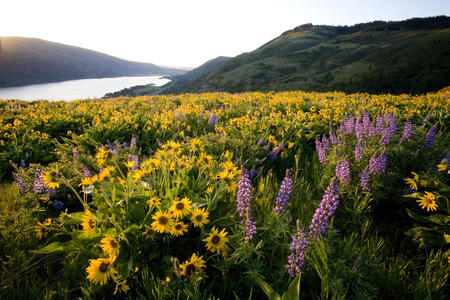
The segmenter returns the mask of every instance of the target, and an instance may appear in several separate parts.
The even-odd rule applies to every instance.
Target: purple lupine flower
[[[250,170],[249,175],[251,180],[252,179],[257,175],[257,171],[255,167],[254,167]]]
[[[370,124],[369,131],[369,135],[370,137],[374,137],[378,134],[375,122],[375,120]]]
[[[123,148],[128,148],[128,145],[125,141],[123,144]]]
[[[130,142],[130,148],[135,148],[137,143],[136,137],[133,135]]]
[[[237,210],[241,218],[244,218],[248,211],[250,207],[250,194],[251,184],[248,172],[245,168],[242,168],[241,173],[241,177],[238,182],[237,195]]]
[[[71,148],[71,149],[73,157],[77,160],[78,160],[80,156],[78,150],[74,147]]]
[[[54,200],[53,203],[54,208],[58,210],[59,211],[60,211],[64,208],[64,204],[63,202],[58,200]]]
[[[175,110],[174,113],[174,120],[178,120],[179,114],[178,110]]]
[[[278,146],[271,151],[268,155],[272,162],[275,162],[277,158],[277,156],[281,151],[284,147],[284,142],[282,141]]]
[[[327,151],[331,150],[331,146],[329,140],[325,134],[324,134],[322,138],[322,148]]]
[[[385,153],[383,153],[378,156],[375,154],[372,156],[369,162],[369,170],[371,174],[381,174],[385,173],[386,169],[386,162],[387,158]]]
[[[112,143],[108,141],[107,146],[108,144],[108,149],[111,151],[115,150],[114,149],[114,147]]]
[[[21,166],[22,168],[26,168],[27,165],[26,164],[24,160],[22,158],[21,160]]]
[[[330,128],[329,132],[331,143],[333,144],[337,144],[339,143],[335,133],[333,131],[331,127]]]
[[[183,110],[183,119],[186,119],[186,111],[184,107]]]
[[[274,212],[278,213],[276,214],[286,213],[289,199],[291,194],[293,185],[293,181],[291,176],[289,170],[286,170],[286,174],[284,179],[283,180],[279,190],[278,195],[275,202]]]
[[[270,147],[270,143],[268,143],[262,148],[266,151],[269,151]]]
[[[389,129],[391,136],[396,134],[397,132],[397,126],[394,114],[392,113],[388,115],[388,124],[387,126]]]
[[[258,147],[259,146],[263,144],[265,140],[264,137],[260,137],[257,143]]]
[[[325,192],[321,202],[319,206],[316,210],[309,227],[309,235],[316,240],[319,236],[323,234],[327,228],[329,223],[329,219],[333,216],[339,203],[339,192],[338,185],[334,177],[330,183]]]
[[[363,148],[364,150],[364,147],[362,143],[358,143],[355,148],[354,155],[355,153],[355,157],[359,162],[363,157],[364,153]]]
[[[414,130],[413,125],[410,119],[408,119],[404,127],[404,129],[402,137],[400,143],[413,137],[413,132]]]
[[[390,142],[391,134],[391,130],[390,132],[389,127],[385,127],[382,132],[382,135],[380,141],[379,139],[379,144],[383,146],[388,145]]]
[[[357,120],[357,122],[355,124],[355,132],[358,142],[358,143],[362,144],[365,140],[365,135],[363,123],[362,124],[361,120]]]
[[[338,179],[342,184],[347,185],[350,183],[350,173],[349,162],[347,158],[344,158],[343,160],[336,165],[336,170],[335,168],[336,175]]]
[[[162,148],[163,148],[164,144],[157,138],[156,140],[159,147]]]
[[[26,185],[22,179],[15,173],[13,174],[14,180],[14,186],[15,184],[18,188],[21,195],[22,195],[26,192],[27,188]]]
[[[211,111],[209,119],[207,123],[209,125],[214,125],[216,122],[216,120],[213,112]]]
[[[307,244],[306,236],[302,224],[297,220],[297,234],[294,236],[292,236],[292,242],[290,246],[291,253],[288,257],[288,264],[284,266],[288,271],[288,272],[291,277],[295,277],[299,275],[305,259],[305,254],[308,243]]]
[[[251,215],[247,215],[249,216],[241,221],[244,225],[244,233],[246,237],[245,236],[245,241],[247,242],[251,240],[252,240],[253,236],[257,234],[256,223]]]
[[[437,134],[437,128],[438,122],[436,122],[429,130],[427,133],[425,141],[425,146],[431,148],[434,144],[435,138]]]
[[[384,127],[384,119],[382,114],[381,112],[377,115],[376,122],[376,129],[377,133],[381,133],[383,131]]]
[[[320,140],[319,140],[317,136],[315,141],[316,145],[316,149],[319,159],[319,160],[323,167],[324,166],[327,164],[327,159],[325,150],[322,146],[322,144]]]
[[[82,166],[82,168],[83,176],[88,178],[92,178],[92,175],[88,168],[86,166]]]
[[[370,177],[370,173],[368,167],[366,167],[362,172],[361,176],[360,177],[360,184],[363,190],[366,191],[370,191],[370,182],[369,184]]]
[[[44,189],[44,183],[42,177],[41,177],[44,173],[44,171],[40,169],[37,169],[35,174],[35,178],[33,188],[33,192],[36,193],[42,193]]]
[[[250,241],[257,232],[256,228],[256,224],[253,219],[253,218],[250,214],[250,202],[251,184],[248,172],[245,168],[242,168],[241,173],[241,177],[238,183],[237,198],[236,202],[237,206],[237,210],[241,218],[241,223],[244,225],[245,241]]]
[[[32,152],[26,152],[25,157],[25,159],[27,159],[31,157],[32,156]]]
[[[200,118],[203,118],[204,113],[204,109],[202,107],[200,114]]]
[[[355,121],[354,117],[352,113],[351,113],[345,118],[344,123],[344,128],[343,132],[346,133],[351,133],[355,132]]]
[[[363,116],[363,129],[365,132],[369,132],[369,131],[371,124],[370,116],[367,110],[365,110]]]

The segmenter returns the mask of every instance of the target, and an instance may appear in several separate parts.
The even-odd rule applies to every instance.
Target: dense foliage
[[[373,299],[412,298],[444,299],[450,266],[449,187],[449,92],[418,96],[288,92],[271,93],[213,93],[59,102],[0,101],[0,159],[2,180],[14,184],[2,184],[0,196],[0,266],[4,275],[0,281],[2,298],[13,297],[51,298],[55,297],[188,299],[275,299],[350,298]]]

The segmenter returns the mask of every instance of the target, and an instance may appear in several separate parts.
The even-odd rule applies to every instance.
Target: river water
[[[171,80],[158,76],[138,76],[136,77],[120,77],[112,78],[90,79],[73,80],[54,83],[37,84],[15,87],[0,88],[0,99],[38,100],[64,100],[68,101],[73,100],[91,98],[99,98],[110,92],[114,92],[137,85],[144,85],[153,83],[157,86],[164,85]]]

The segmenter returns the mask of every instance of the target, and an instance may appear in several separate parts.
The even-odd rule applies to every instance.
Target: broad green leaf
[[[254,280],[255,280],[266,295],[267,296],[269,300],[281,300],[281,298],[279,294],[274,290],[273,291],[272,287],[263,280],[257,275],[252,273],[250,273],[250,274]]]
[[[80,250],[79,246],[75,245],[72,241],[67,241],[69,242],[55,242],[48,245],[38,250],[35,250],[32,252],[40,254],[56,253],[67,252],[72,251],[70,252],[78,251]]]
[[[296,277],[295,277],[289,285],[289,286],[288,290],[283,293],[281,300],[292,300],[299,299],[300,293],[300,285],[301,273]]]

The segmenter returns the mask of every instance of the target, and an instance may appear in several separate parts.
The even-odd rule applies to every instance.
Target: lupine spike
[[[289,170],[287,170],[286,173],[285,178],[284,178],[280,187],[279,192],[277,198],[275,202],[274,212],[278,214],[285,213],[286,215],[289,198],[292,192],[293,182]]]
[[[295,277],[299,275],[304,263],[306,250],[308,245],[303,227],[299,220],[297,220],[297,234],[292,237],[292,242],[290,246],[291,253],[288,257],[288,264],[284,266],[288,271],[288,272],[291,277]]]

